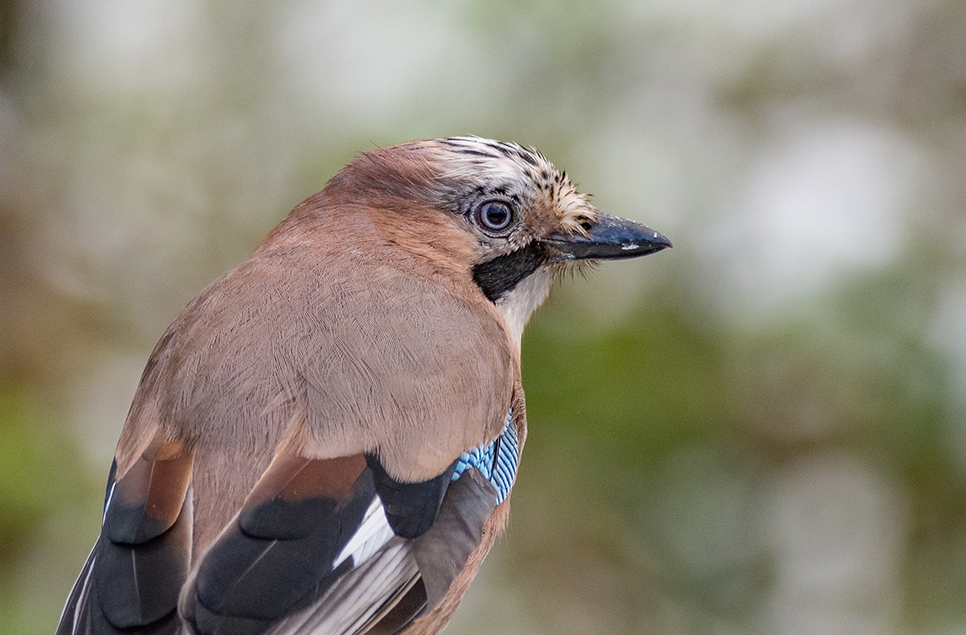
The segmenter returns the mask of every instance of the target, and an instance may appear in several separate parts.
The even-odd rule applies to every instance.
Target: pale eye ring
[[[501,232],[507,229],[511,224],[513,220],[513,213],[510,205],[505,202],[497,200],[493,200],[484,202],[478,206],[474,214],[474,222],[483,230],[489,232]]]

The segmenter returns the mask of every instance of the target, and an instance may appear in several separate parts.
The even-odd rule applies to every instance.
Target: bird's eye
[[[512,211],[510,207],[507,203],[500,201],[488,201],[481,204],[475,212],[474,219],[477,225],[482,229],[489,232],[501,232],[509,227],[513,219]]]

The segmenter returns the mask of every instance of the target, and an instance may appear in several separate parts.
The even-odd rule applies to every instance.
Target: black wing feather
[[[111,469],[102,531],[65,605],[57,635],[114,635],[136,629],[138,633],[175,634],[181,630],[176,611],[179,593],[188,573],[191,552],[192,500],[190,493],[191,456],[182,457],[156,461],[142,459],[119,481],[115,482],[116,464]]]
[[[455,461],[441,474],[427,481],[411,483],[399,481],[389,475],[374,455],[366,455],[366,462],[373,474],[375,487],[384,507],[387,519],[395,534],[404,538],[414,538],[426,532],[434,523],[444,496],[450,483],[457,462]]]

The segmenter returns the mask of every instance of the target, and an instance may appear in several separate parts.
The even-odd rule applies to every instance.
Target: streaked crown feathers
[[[496,189],[507,188],[511,197],[517,189],[521,195],[532,199],[524,203],[538,204],[540,208],[552,212],[558,225],[557,229],[572,233],[586,234],[586,224],[596,221],[597,211],[587,200],[587,196],[578,192],[565,173],[557,169],[550,161],[534,148],[526,148],[517,144],[470,136],[441,139],[428,142],[437,144],[449,165],[445,173],[447,178],[476,181],[482,186]]]
[[[561,171],[535,149],[479,137],[469,136],[414,141],[386,148],[379,148],[361,155],[332,180],[331,185],[348,188],[351,196],[389,197],[407,201],[424,200],[433,206],[465,215],[486,199],[503,199],[528,215],[527,224],[533,232],[583,234],[596,221],[598,212]]]

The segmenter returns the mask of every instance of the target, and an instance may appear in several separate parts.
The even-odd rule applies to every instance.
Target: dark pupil
[[[484,204],[481,214],[482,221],[488,228],[497,230],[505,228],[509,224],[510,218],[510,211],[508,207],[501,203],[491,202]]]

